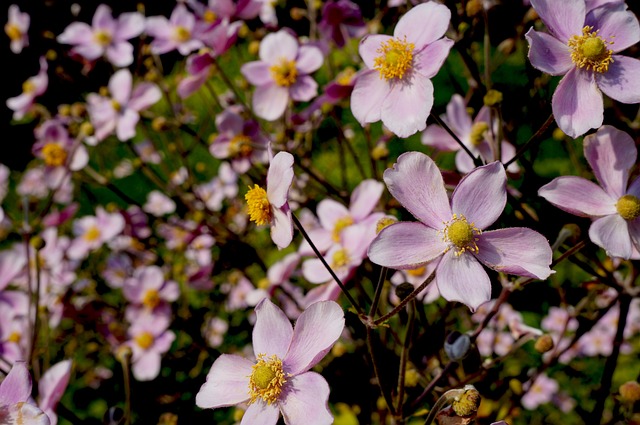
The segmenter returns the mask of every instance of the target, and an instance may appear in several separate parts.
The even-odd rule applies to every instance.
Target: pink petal
[[[333,231],[338,220],[350,216],[350,211],[345,206],[332,199],[324,198],[318,205],[316,209],[319,221],[324,229],[331,231]]]
[[[272,78],[270,69],[270,65],[266,62],[262,61],[252,61],[254,62],[249,62],[242,65],[241,70],[242,75],[246,78],[249,83],[253,85],[260,86],[268,84],[272,82]]]
[[[286,109],[289,98],[289,92],[287,88],[279,86],[274,83],[257,87],[253,94],[252,103],[254,111],[257,116],[269,121],[273,121],[281,117]]]
[[[64,393],[69,381],[71,368],[72,364],[71,360],[66,360],[57,363],[45,372],[38,383],[39,395],[39,405],[43,410],[54,409]]]
[[[285,313],[268,299],[264,299],[255,307],[256,320],[253,332],[253,348],[256,358],[259,354],[263,354],[268,357],[275,354],[279,359],[284,359],[292,341],[293,329],[291,324]]]
[[[636,219],[628,222],[628,227],[631,238],[636,250],[640,252],[640,219]],[[631,257],[629,258],[636,259],[638,258]]]
[[[568,45],[548,34],[536,31],[531,28],[525,35],[529,45],[528,57],[533,67],[541,71],[554,76],[566,74],[574,65],[572,61]]]
[[[598,35],[605,40],[615,41],[611,47],[614,53],[620,52],[637,43],[640,39],[640,25],[636,16],[632,11],[628,10],[625,4],[621,1],[617,6],[600,8],[592,11],[587,18],[586,24],[594,26],[594,30],[598,30]]]
[[[120,43],[113,44],[106,49],[106,56],[108,60],[112,64],[117,67],[124,67],[128,66],[133,63],[133,47],[130,43],[126,42],[118,42]]]
[[[449,301],[458,301],[464,303],[473,311],[482,304],[491,299],[491,283],[487,274],[482,265],[476,260],[474,256],[466,252],[456,257],[455,250],[451,249],[442,258],[436,270],[436,283],[442,297]]]
[[[362,38],[359,44],[359,53],[368,69],[373,71],[375,58],[376,58],[382,54],[378,50],[380,49],[382,44],[392,39],[393,37],[387,35],[377,34],[372,35],[368,35]],[[380,77],[378,71],[375,71],[376,76]]]
[[[121,117],[118,120],[116,128],[116,135],[120,141],[126,141],[136,136],[136,126],[139,120],[139,114],[135,111],[131,109],[127,109]]]
[[[91,40],[93,36],[92,28],[87,24],[83,22],[73,22],[66,27],[62,34],[57,37],[57,42],[63,44],[69,44],[73,45],[84,44],[89,40]]]
[[[508,228],[485,232],[478,236],[477,245],[479,249],[475,256],[488,267],[500,272],[541,279],[545,279],[552,273],[549,267],[552,260],[552,252],[546,237],[528,228]]]
[[[79,55],[88,60],[91,61],[95,60],[103,55],[105,49],[101,45],[95,44],[84,44],[76,46],[72,49],[75,54]]]
[[[432,78],[437,74],[447,58],[454,43],[454,41],[445,37],[427,46],[421,51],[414,56],[415,72],[427,78]]]
[[[21,403],[17,404],[11,405],[2,408],[2,416],[3,424],[17,424],[40,425],[50,425],[52,422],[45,412],[42,411],[38,406],[27,403]]]
[[[451,16],[450,10],[444,5],[434,2],[427,2],[414,7],[404,14],[397,24],[394,31],[394,37],[402,39],[406,36],[407,41],[415,44],[416,49],[420,49],[429,44],[442,37],[448,29]]]
[[[505,170],[501,163],[496,161],[487,165],[476,168],[462,179],[454,191],[451,201],[451,209],[454,214],[464,215],[469,222],[473,222],[475,226],[482,230],[494,223],[503,211],[506,204],[506,184],[507,180]]]
[[[145,22],[144,17],[142,14],[135,12],[123,13],[118,17],[117,30],[113,37],[119,40],[128,40],[141,34],[145,28]]]
[[[280,408],[286,424],[330,425],[333,421],[333,417],[328,407],[329,387],[326,381],[320,374],[313,372],[307,372],[300,375],[295,376],[288,381],[288,386],[279,403]]]
[[[292,99],[296,101],[305,102],[310,100],[317,95],[317,91],[318,85],[316,81],[308,75],[304,75],[298,77],[295,83],[289,88],[289,92]]]
[[[640,198],[640,177],[636,177],[629,186],[626,194],[630,194]],[[1,283],[0,287],[2,287]]]
[[[287,372],[295,376],[308,370],[315,365],[323,358],[340,336],[344,328],[344,310],[334,301],[322,301],[310,305],[297,319],[294,329],[290,347],[283,362]]]
[[[561,130],[569,136],[575,138],[586,133],[589,129],[601,127],[603,121],[604,109],[602,95],[595,82],[592,72],[581,70],[573,67],[562,79],[556,89],[552,98],[552,106],[553,114]]]
[[[294,158],[291,154],[285,151],[281,151],[274,156],[270,163],[267,178],[267,197],[271,205],[277,208],[281,207],[287,200],[289,189],[292,183],[294,174],[293,169]]]
[[[586,9],[584,0],[565,0],[561,1],[553,0],[531,0],[531,4],[544,23],[554,35],[564,43],[568,42],[572,35],[580,35],[585,22]]]
[[[438,231],[416,222],[398,222],[383,229],[372,242],[368,249],[368,256],[371,261],[382,266],[397,269],[413,269],[421,266],[439,256],[445,251],[446,247]]]
[[[630,104],[640,103],[640,81],[637,77],[640,70],[640,60],[620,55],[613,55],[613,63],[611,63],[607,72],[596,75],[596,81],[598,86],[605,94],[613,99],[623,103]]]
[[[637,156],[637,151],[634,140],[628,134],[609,125],[605,125],[594,134],[590,134],[584,138],[584,154],[596,177],[607,194],[616,200],[625,194],[629,176],[629,172],[636,162]]]
[[[223,354],[216,359],[206,377],[206,381],[202,386],[196,396],[196,406],[203,408],[215,408],[234,405],[249,400],[249,393],[248,389],[249,381],[249,377],[252,372],[253,362],[236,355]]]
[[[273,242],[279,249],[283,249],[289,246],[293,238],[293,224],[291,212],[288,203],[279,208],[273,208],[272,211],[273,218],[272,218],[270,234]]]
[[[241,425],[276,425],[280,415],[280,411],[277,403],[268,404],[260,399],[249,406],[242,418]]]
[[[383,191],[384,191],[384,185],[380,182],[370,179],[368,179],[361,182],[353,191],[350,198],[350,202],[349,211],[356,221],[362,220],[371,213],[379,201]]]
[[[22,402],[26,402],[31,396],[32,385],[31,382],[31,378],[25,361],[16,361],[9,372],[0,384],[0,406],[5,406]]]
[[[363,126],[367,123],[377,122],[381,119],[382,105],[390,90],[390,86],[385,79],[381,78],[378,71],[372,70],[363,71],[357,79],[353,90],[351,94],[351,111],[358,122]]]
[[[278,64],[282,60],[295,60],[298,53],[298,43],[295,37],[285,30],[280,30],[280,31],[266,35],[260,44],[259,53],[259,59],[272,65]]]
[[[421,140],[422,144],[429,146],[441,151],[455,151],[460,148],[458,144],[452,136],[445,130],[437,124],[433,124],[427,126],[427,127],[421,136]]]
[[[134,88],[130,99],[128,103],[128,107],[136,111],[140,111],[148,108],[153,105],[161,99],[162,93],[159,87],[152,83],[140,83]]]
[[[594,221],[589,228],[589,236],[592,242],[606,250],[607,255],[614,257],[619,257],[625,259],[629,259],[632,254],[632,243],[629,231],[629,227],[627,221],[622,218],[619,214],[613,214],[599,218]]]
[[[433,104],[433,84],[429,79],[416,73],[410,79],[410,81],[398,81],[393,83],[389,92],[382,104],[381,117],[383,124],[391,131],[399,137],[405,138],[425,129],[427,120]]]
[[[156,378],[160,372],[161,364],[161,354],[155,351],[147,351],[136,361],[132,365],[132,373],[135,379],[139,381],[150,381]]]
[[[573,176],[563,176],[555,179],[539,189],[538,195],[544,198],[555,206],[572,214],[585,217],[596,217],[617,213],[615,205],[617,201],[605,192],[601,187],[594,183],[581,177]]]
[[[332,277],[326,268],[323,264],[320,259],[316,258],[312,258],[305,260],[302,264],[302,271],[303,277],[311,283],[315,284],[319,284],[327,282],[333,279]]]
[[[111,29],[113,27],[114,21],[112,14],[111,8],[105,4],[100,4],[97,8],[94,15],[92,20],[92,24],[94,28],[107,29],[107,28]]]
[[[309,74],[317,70],[322,66],[324,59],[322,52],[320,49],[314,46],[301,46],[298,51],[298,55],[296,61],[296,67],[298,71],[302,74]]]
[[[446,107],[446,117],[445,121],[449,125],[453,132],[460,136],[468,134],[471,130],[473,123],[468,111],[466,103],[463,97],[458,94],[454,94]],[[450,150],[455,150],[459,149],[459,145],[449,135],[448,137],[452,140],[456,147]]]
[[[444,183],[440,171],[431,158],[424,154],[417,152],[406,152],[399,156],[393,168],[385,170],[383,177],[389,191],[396,200],[415,217],[429,227],[436,229],[441,229],[444,222],[450,220],[452,215],[447,194],[444,187]]]
[[[123,105],[127,105],[129,101],[132,89],[132,75],[127,69],[123,69],[115,72],[110,79],[108,84],[110,93],[114,100],[118,102]]]

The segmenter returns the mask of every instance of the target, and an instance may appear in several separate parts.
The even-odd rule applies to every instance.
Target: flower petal
[[[350,103],[352,112],[357,121],[363,126],[367,123],[378,122],[381,118],[381,114],[383,102],[389,93],[390,87],[386,80],[380,77],[378,71],[372,70],[366,70],[359,75],[357,79],[351,95]]]
[[[640,103],[640,81],[637,77],[640,70],[640,60],[615,54],[607,72],[596,75],[596,81],[599,88],[609,97],[623,103],[630,104]]]
[[[414,58],[415,72],[427,78],[432,78],[437,74],[447,58],[454,43],[454,41],[445,37],[427,46],[421,51],[416,54]]]
[[[459,136],[467,135],[471,131],[473,123],[468,111],[466,103],[463,97],[458,94],[454,94],[446,107],[446,117],[445,121],[449,125],[453,132]],[[452,149],[453,150],[459,149],[459,145],[449,136],[455,144],[456,148]]]
[[[631,238],[636,250],[640,252],[640,219],[638,218],[636,219],[628,222],[628,227]]]
[[[349,210],[355,219],[359,221],[367,217],[372,212],[379,200],[384,190],[384,186],[382,183],[372,179],[368,179],[362,181],[354,190],[351,195]]]
[[[359,44],[359,53],[365,64],[370,70],[374,70],[374,62],[376,57],[380,56],[379,50],[382,44],[392,39],[393,37],[387,35],[377,34],[369,35],[362,38]],[[380,77],[378,71],[375,71],[375,76]]]
[[[614,4],[610,4],[609,6],[595,9],[588,14],[586,25],[594,26],[594,30],[598,30],[598,35],[605,40],[614,41],[611,47],[614,53],[617,53],[624,50],[640,41],[640,25],[636,16],[633,12],[627,9],[627,5],[621,1]]]
[[[322,52],[318,47],[312,46],[301,46],[298,52],[298,56],[296,60],[296,67],[298,71],[303,74],[309,74],[317,70],[322,66],[324,59]]]
[[[292,213],[287,203],[281,207],[272,209],[272,219],[270,232],[271,238],[274,243],[279,249],[283,249],[289,246],[293,238],[293,226]]]
[[[574,65],[572,61],[568,45],[548,34],[535,31],[532,27],[525,35],[529,45],[528,57],[533,67],[541,71],[554,76],[566,74]]]
[[[15,361],[11,369],[2,382],[0,382],[0,406],[4,406],[14,404],[21,402],[26,402],[31,396],[32,385],[31,381],[31,377],[27,368],[25,361]]]
[[[561,1],[553,0],[531,0],[531,4],[541,19],[551,32],[563,43],[567,43],[572,35],[580,35],[585,22],[586,9],[584,0],[565,0]]]
[[[288,385],[279,403],[282,414],[286,424],[330,425],[333,421],[333,417],[328,407],[329,387],[326,381],[320,374],[313,372],[307,372],[290,379],[287,384]]]
[[[252,372],[253,362],[237,355],[223,354],[216,359],[206,377],[206,381],[201,387],[196,396],[196,406],[203,408],[215,408],[234,405],[249,400],[249,394],[248,388],[249,382],[249,377]]]
[[[275,207],[281,207],[287,200],[289,189],[292,183],[294,174],[293,169],[294,158],[289,152],[281,151],[276,154],[270,162],[267,178],[267,196],[269,203]]]
[[[429,146],[441,151],[457,151],[460,147],[453,137],[445,130],[437,124],[431,124],[433,125],[428,125],[421,135],[421,140],[422,144]]]
[[[256,320],[253,332],[253,348],[255,356],[262,354],[267,356],[276,355],[279,359],[284,359],[291,342],[293,334],[293,328],[289,320],[280,308],[279,308],[268,299],[264,299],[255,307]]]
[[[270,70],[270,66],[267,62],[261,61],[254,61],[243,64],[240,70],[242,74],[247,80],[251,84],[256,86],[260,86],[268,84],[272,81],[272,78]]]
[[[305,102],[310,100],[317,95],[317,91],[318,85],[314,79],[307,75],[303,75],[298,77],[296,81],[289,89],[289,93],[292,99],[296,101]]]
[[[439,256],[445,251],[446,245],[438,231],[416,222],[399,222],[384,228],[371,243],[368,250],[369,259],[373,262],[382,266],[397,269],[413,269],[421,266]]]
[[[435,280],[442,297],[449,301],[458,301],[464,303],[473,311],[479,306],[491,299],[491,283],[487,274],[482,265],[478,262],[474,256],[466,252],[458,256],[455,255],[455,250],[452,249],[445,253],[437,267]]]
[[[261,42],[259,49],[259,59],[272,65],[278,64],[282,60],[295,60],[298,53],[298,43],[295,37],[290,34],[287,30],[280,30],[278,32],[267,34]]]
[[[305,372],[315,365],[323,358],[340,336],[344,328],[344,310],[334,301],[322,301],[310,305],[297,319],[294,329],[290,347],[283,361],[284,366],[288,373],[295,375]]]
[[[252,99],[252,103],[255,114],[259,117],[269,121],[273,121],[281,117],[286,109],[289,98],[289,92],[287,88],[279,86],[274,83],[269,84],[256,87]]]
[[[552,251],[546,238],[539,233],[527,228],[507,228],[482,233],[477,239],[478,252],[475,254],[478,259],[490,268],[500,272],[541,279],[546,279],[552,272],[549,266],[552,260]]]
[[[420,49],[425,46],[441,38],[448,29],[451,17],[451,12],[446,6],[435,2],[427,2],[416,6],[412,8],[406,13],[402,17],[398,22],[394,30],[394,37],[402,40],[405,36],[407,41],[415,44],[416,49]]]
[[[629,176],[630,169],[635,165],[637,157],[637,151],[634,140],[628,134],[609,125],[605,125],[594,134],[589,135],[584,138],[584,154],[600,184],[607,193],[616,200],[625,194]]]
[[[593,73],[576,68],[572,68],[562,79],[556,89],[552,98],[552,106],[553,114],[560,129],[569,136],[575,138],[584,134],[590,129],[600,127],[603,123],[604,109],[602,95],[594,79]]]
[[[622,218],[619,214],[612,214],[600,218],[594,221],[589,228],[589,236],[592,242],[604,249],[609,256],[627,259],[632,255],[632,244],[627,221]]]
[[[381,118],[384,125],[391,131],[399,137],[404,138],[408,137],[426,128],[426,122],[432,107],[434,99],[433,94],[434,89],[431,81],[427,78],[415,72],[408,82],[400,81],[394,82],[388,94],[383,100],[381,112]]]
[[[538,195],[544,198],[555,206],[565,211],[575,215],[586,217],[597,217],[616,213],[615,203],[618,201],[609,196],[601,187],[594,183],[581,177],[573,176],[563,176],[555,179],[538,190]]]
[[[71,368],[72,364],[71,360],[64,360],[49,368],[43,375],[38,383],[39,405],[43,410],[54,409],[64,393],[69,381]]]
[[[259,400],[252,404],[251,404],[245,412],[242,418],[241,425],[276,425],[280,415],[280,411],[277,403],[268,404],[261,400]]]
[[[348,217],[350,212],[345,206],[334,200],[329,198],[324,198],[318,205],[316,209],[318,218],[323,228],[330,231],[334,230],[336,223],[339,219]]]
[[[400,155],[392,168],[385,170],[383,177],[389,191],[396,200],[415,217],[429,227],[436,229],[441,229],[444,222],[450,220],[452,215],[447,195],[441,173],[434,161],[426,155],[419,152],[407,152]]]
[[[464,177],[453,192],[451,203],[452,213],[464,215],[470,223],[472,222],[481,230],[486,228],[495,222],[502,212],[506,204],[506,184],[507,180],[504,168],[500,162],[496,161],[487,165],[476,168]]]

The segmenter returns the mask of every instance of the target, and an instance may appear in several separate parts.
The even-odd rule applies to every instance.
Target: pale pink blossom
[[[21,12],[18,5],[10,5],[8,11],[8,20],[4,28],[5,32],[10,40],[10,48],[13,53],[17,54],[21,53],[23,49],[29,45],[29,39],[28,32],[30,24],[30,15],[24,12]]]
[[[39,60],[40,66],[40,70],[38,74],[27,79],[22,86],[22,93],[18,96],[7,99],[6,103],[7,107],[13,111],[13,120],[21,120],[30,111],[34,104],[36,98],[44,94],[47,90],[49,81],[47,72],[48,70],[48,64],[46,59],[43,55]]]

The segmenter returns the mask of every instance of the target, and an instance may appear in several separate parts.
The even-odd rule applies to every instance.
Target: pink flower
[[[259,54],[260,60],[247,63],[241,67],[241,72],[250,83],[256,86],[252,100],[253,109],[256,115],[266,120],[273,121],[282,116],[290,99],[303,102],[311,100],[317,93],[317,84],[313,78],[308,75],[320,68],[323,62],[323,55],[318,47],[307,45],[300,46],[296,38],[289,33],[285,28],[275,33],[271,33],[264,37],[260,45]]]
[[[640,250],[640,177],[628,184],[631,168],[636,164],[637,150],[634,141],[628,134],[610,126],[603,126],[595,133],[584,138],[584,154],[599,184],[577,176],[563,176],[555,179],[539,189],[538,194],[557,207],[572,214],[594,219],[588,231],[591,241],[605,250],[609,256],[629,259],[633,253],[633,247]]]
[[[49,417],[51,425],[56,425],[59,420],[55,411],[56,406],[62,397],[69,381],[72,363],[71,360],[63,360],[50,367],[42,376],[38,384],[38,405],[46,414]]]
[[[135,269],[133,277],[126,280],[123,287],[123,294],[127,300],[151,312],[162,305],[175,301],[179,295],[179,287],[176,282],[165,280],[164,271],[158,266],[152,265]]]
[[[359,49],[360,54],[367,68],[357,79],[351,97],[351,109],[358,122],[363,125],[381,120],[388,129],[399,137],[407,137],[424,129],[433,104],[433,85],[430,79],[435,76],[447,57],[454,41],[442,37],[448,28],[450,20],[450,10],[445,6],[435,2],[428,2],[414,7],[401,18],[395,28],[393,37],[386,35],[371,35],[362,39]]]
[[[553,114],[560,129],[565,133],[574,138],[602,125],[604,110],[602,92],[620,102],[630,104],[640,102],[640,81],[635,77],[640,71],[640,60],[616,54],[639,42],[640,38],[640,26],[634,13],[627,10],[625,3],[616,3],[596,8],[587,13],[584,0],[531,0],[532,5],[551,33],[541,33],[531,29],[525,34],[530,46],[529,57],[532,65],[539,70],[554,76],[564,75],[557,87],[552,99]]]
[[[176,210],[176,205],[174,201],[169,197],[160,191],[158,190],[153,190],[148,193],[146,202],[143,206],[144,211],[157,217],[160,217],[167,214],[171,214]]]
[[[28,423],[31,425],[51,425],[49,417],[33,402],[31,395],[32,388],[31,377],[24,361],[16,361],[13,365],[8,375],[0,383],[0,417],[4,423]]]
[[[39,60],[40,64],[40,70],[37,75],[29,78],[23,83],[22,88],[23,92],[18,96],[7,99],[6,104],[8,108],[14,111],[13,118],[15,120],[21,120],[30,110],[34,103],[36,97],[40,96],[46,92],[48,85],[48,76],[47,72],[48,68],[48,64],[46,59],[43,55]]]
[[[442,296],[449,301],[461,301],[473,310],[491,298],[491,281],[480,263],[497,271],[545,280],[552,272],[549,267],[552,259],[552,252],[545,237],[528,228],[512,228],[489,231],[483,231],[497,220],[506,205],[506,175],[501,163],[496,162],[474,169],[462,179],[449,199],[446,192],[441,174],[436,165],[428,156],[418,152],[408,152],[401,155],[392,169],[386,169],[384,179],[390,192],[419,222],[397,222],[385,228],[378,234],[369,247],[369,257],[373,262],[386,267],[398,269],[414,269],[438,258],[435,281]]]
[[[527,391],[522,397],[521,402],[525,409],[530,410],[534,410],[540,405],[551,401],[553,396],[558,392],[559,387],[557,382],[544,374],[540,374],[535,380]]]
[[[254,222],[259,226],[267,224],[271,224],[271,237],[274,243],[281,249],[286,247],[291,243],[293,236],[293,225],[290,208],[287,201],[289,189],[293,180],[293,166],[294,158],[290,153],[282,151],[275,155],[271,161],[267,176],[266,191],[256,184],[245,195],[250,220]]]
[[[194,31],[196,28],[196,17],[190,12],[189,12],[185,5],[180,3],[176,5],[169,19],[163,16],[148,17],[146,23],[146,33],[155,39],[151,43],[151,49],[154,54],[163,54],[177,49],[184,56],[204,46],[203,42],[195,37]]]
[[[15,5],[10,5],[8,12],[8,21],[5,25],[4,30],[10,40],[10,48],[13,53],[18,54],[23,50],[23,48],[28,46],[29,44],[28,30],[30,25],[30,16],[26,13],[20,12],[19,6]]]
[[[125,223],[124,219],[120,213],[108,213],[102,207],[98,207],[96,211],[96,216],[87,216],[77,219],[73,224],[73,231],[76,237],[71,243],[67,252],[69,258],[77,260],[85,258],[89,252],[100,248],[104,243],[109,241],[122,232],[124,228]]]
[[[289,425],[305,424],[314,425],[333,423],[333,418],[327,406],[329,391],[327,383],[322,376],[309,370],[323,358],[340,336],[344,327],[344,314],[339,305],[331,301],[315,303],[302,313],[293,327],[284,313],[266,298],[255,308],[256,320],[253,332],[253,348],[256,360],[252,361],[236,355],[224,354],[217,358],[207,375],[207,379],[196,396],[196,405],[202,408],[216,408],[245,403],[250,404],[241,421],[243,425],[259,423],[265,425],[275,425],[281,413]]]
[[[175,338],[175,334],[167,329],[169,325],[169,317],[163,314],[157,314],[146,312],[136,316],[135,322],[132,323],[128,331],[129,340],[127,344],[132,349],[132,372],[134,377],[140,381],[146,381],[155,379],[160,372],[162,355],[169,350]]]
[[[114,73],[109,82],[109,90],[111,97],[104,97],[94,93],[89,94],[87,98],[88,108],[92,123],[95,128],[95,135],[98,140],[102,140],[114,132],[119,140],[124,141],[133,138],[136,134],[136,126],[139,120],[139,112],[149,107],[159,101],[162,95],[160,90],[154,83],[141,83],[133,87],[132,76],[129,70],[123,69]]]
[[[73,22],[56,38],[59,43],[73,45],[72,52],[81,56],[89,61],[93,61],[103,56],[112,64],[117,67],[125,67],[133,64],[133,46],[127,41],[140,35],[145,28],[145,21],[143,16],[138,12],[124,13],[116,19],[113,18],[111,8],[105,4],[100,4],[94,14],[91,26],[83,22]]]

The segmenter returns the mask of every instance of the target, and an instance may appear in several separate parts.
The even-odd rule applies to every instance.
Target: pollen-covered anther
[[[341,249],[334,252],[332,259],[332,267],[336,269],[338,269],[344,267],[348,265],[350,261],[349,252],[345,249]]]
[[[111,43],[112,39],[112,35],[107,32],[103,31],[96,31],[98,32],[94,33],[94,38],[97,43],[103,46],[107,46]]]
[[[582,31],[582,35],[574,35],[569,39],[568,44],[571,51],[571,58],[578,68],[584,68],[600,73],[607,72],[610,65],[613,61],[612,52],[607,46],[615,43],[604,39],[598,35],[598,31],[593,31],[593,26],[585,26]]]
[[[350,216],[346,216],[336,220],[333,230],[332,234],[332,238],[334,242],[340,242],[340,237],[342,230],[354,224],[354,219]]]
[[[387,80],[396,79],[401,79],[410,72],[413,66],[413,54],[415,47],[414,43],[410,43],[406,41],[406,36],[403,39],[393,38],[383,42],[377,50],[380,55],[374,59],[374,64],[373,68],[379,71],[381,77]]]
[[[188,41],[191,37],[191,32],[186,28],[182,26],[177,26],[174,31],[174,36],[176,41],[180,42],[184,42]]]
[[[447,248],[447,252],[453,246],[456,250],[455,255],[459,256],[467,250],[476,253],[478,252],[478,247],[476,244],[476,236],[482,233],[473,223],[469,223],[464,215],[453,214],[453,216],[451,220],[445,223],[444,231],[442,229],[443,237],[443,241],[448,243],[451,245]]]
[[[249,378],[249,395],[250,397],[249,404],[254,403],[259,397],[269,405],[277,401],[287,380],[287,374],[284,373],[282,362],[275,354],[267,358],[265,354],[258,354],[257,362],[252,368],[252,372]]]
[[[67,157],[67,152],[60,144],[56,143],[48,143],[43,146],[41,153],[46,166],[57,167],[64,165],[66,161]]]
[[[251,143],[251,139],[248,135],[240,134],[235,136],[230,140],[228,150],[230,156],[241,156],[245,157],[250,155],[253,150]]]
[[[248,213],[250,220],[254,222],[258,225],[268,224],[272,219],[271,205],[268,200],[266,191],[256,184],[253,189],[251,187],[245,195],[245,199],[247,203]]]
[[[473,146],[479,146],[485,138],[485,135],[489,128],[488,123],[484,122],[478,122],[473,124],[469,137],[470,141]]]
[[[278,86],[285,87],[289,87],[295,83],[297,79],[298,73],[296,66],[295,61],[283,58],[278,62],[280,63],[271,66],[270,71],[273,79]]]
[[[150,289],[146,291],[142,301],[143,305],[150,309],[154,309],[160,304],[161,300],[161,299],[157,290],[153,289]]]
[[[618,200],[616,204],[616,208],[618,212],[622,218],[628,221],[634,220],[640,216],[640,199],[633,195],[628,194],[623,196]]]

